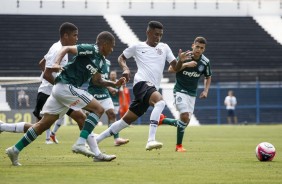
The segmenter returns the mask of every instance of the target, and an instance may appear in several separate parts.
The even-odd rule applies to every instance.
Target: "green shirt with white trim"
[[[63,67],[63,71],[56,78],[55,83],[61,83],[70,84],[76,87],[80,87],[92,77],[97,72],[101,73],[106,69],[104,69],[106,61],[103,55],[99,53],[98,46],[95,44],[79,44],[78,46],[77,44],[77,49],[78,53],[77,54],[67,65]]]
[[[202,74],[203,75],[206,77],[210,77],[212,74],[212,72],[209,59],[203,55],[201,55],[201,57],[197,60],[193,60],[195,59],[185,61],[184,63],[188,62],[195,61],[197,62],[197,66],[193,67],[187,67],[180,71],[176,73],[176,82],[174,88],[174,93],[179,92],[190,95],[191,96],[196,96],[197,94],[198,82]]]

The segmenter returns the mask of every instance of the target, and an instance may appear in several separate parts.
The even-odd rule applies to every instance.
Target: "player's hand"
[[[182,49],[179,49],[178,57],[180,62],[183,62],[187,60],[191,60],[193,56],[193,55],[192,51],[188,50],[184,52],[182,52]]]
[[[123,71],[122,75],[126,80],[126,82],[129,82],[130,78],[130,71],[131,70],[127,69]]]
[[[123,85],[125,85],[126,81],[126,78],[125,77],[121,77],[115,84],[118,88],[119,87]]]
[[[208,94],[206,91],[203,91],[200,95],[199,99],[200,97],[200,99],[207,98]]]
[[[53,63],[52,70],[54,72],[59,72],[63,70],[63,67],[60,65],[55,63],[54,65]]]

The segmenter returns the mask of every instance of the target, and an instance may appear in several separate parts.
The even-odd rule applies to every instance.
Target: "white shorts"
[[[119,112],[120,106],[114,106],[114,112],[116,115],[120,113]]]
[[[105,98],[107,99],[99,100],[98,100],[102,107],[104,108],[105,112],[109,110],[110,109],[114,109],[114,107],[113,102],[111,98]]]
[[[176,107],[177,110],[181,113],[183,113],[188,112],[190,117],[191,117],[192,113],[193,115],[195,103],[196,97],[191,96],[183,93],[178,92],[177,91],[175,95],[175,99],[174,103]]]
[[[83,108],[92,101],[94,97],[86,91],[81,89],[79,89],[69,84],[57,83],[53,88],[50,96],[47,100],[44,106],[43,105],[42,113],[45,114],[45,113],[57,115],[60,117],[64,116],[69,109],[70,108],[76,111],[81,109]]]

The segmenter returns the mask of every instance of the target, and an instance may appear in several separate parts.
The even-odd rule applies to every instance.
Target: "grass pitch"
[[[106,184],[135,184],[139,183],[150,184],[170,184],[174,183],[181,184],[204,184],[208,183],[213,184],[225,184],[229,183],[250,184],[281,183],[282,179],[282,160],[281,156],[282,148],[282,125],[258,126],[253,125],[247,126],[211,126],[187,127],[184,139],[184,145],[188,152],[184,153],[179,153],[175,152],[176,130],[174,127],[166,126],[159,127],[157,133],[157,140],[163,142],[164,146],[161,150],[145,151],[145,146],[148,135],[148,126],[138,126],[136,125],[126,129],[121,132],[121,137],[125,137],[130,139],[130,143],[120,147],[113,146],[113,138],[109,138],[100,143],[100,149],[109,154],[117,154],[117,159],[111,162],[98,163],[89,158],[71,152],[71,146],[76,140],[79,134],[77,126],[66,126],[61,128],[58,133],[59,144],[47,145],[44,143],[45,137],[45,133],[34,142],[22,151],[20,155],[20,163],[24,166],[18,167],[11,166],[10,160],[5,153],[5,149],[14,144],[21,138],[23,134],[3,133],[0,136],[0,184],[28,184],[32,183],[39,184],[62,184],[66,183],[77,184],[85,183]],[[257,144],[264,141],[272,143],[276,148],[276,156],[272,162],[259,162],[255,155],[255,148]],[[105,130],[106,126],[95,127],[95,134]]]

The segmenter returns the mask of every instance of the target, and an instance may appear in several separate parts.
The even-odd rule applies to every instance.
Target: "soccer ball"
[[[256,148],[256,156],[259,161],[272,161],[276,153],[275,147],[270,143],[266,142],[261,142],[263,143],[258,144]]]

